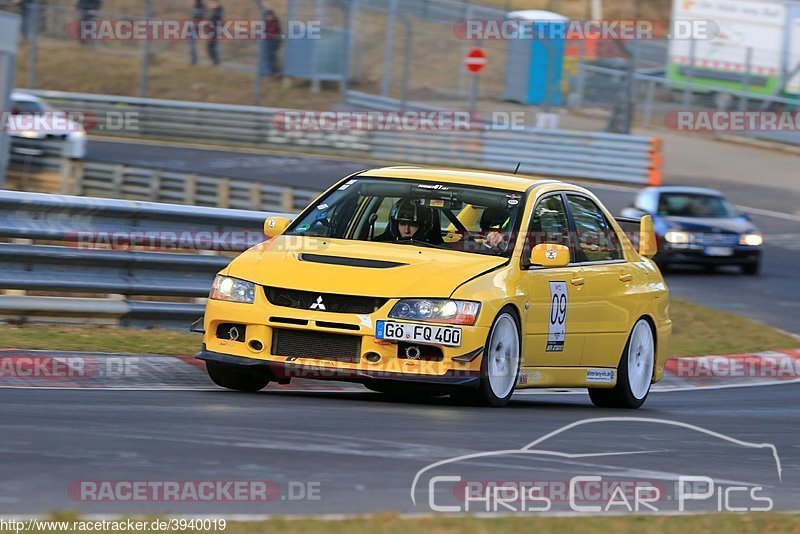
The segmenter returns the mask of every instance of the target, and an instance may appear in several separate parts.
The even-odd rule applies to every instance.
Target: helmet
[[[406,224],[415,225],[419,227],[417,231],[412,237],[412,239],[422,239],[428,235],[433,226],[434,216],[433,209],[416,205],[409,199],[402,199],[394,204],[390,212],[390,229],[392,236],[396,239],[402,239],[398,227],[399,224]]]

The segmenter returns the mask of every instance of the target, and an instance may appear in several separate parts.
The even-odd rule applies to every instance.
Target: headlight
[[[71,137],[75,139],[82,139],[86,137],[86,132],[83,130],[75,130],[71,132]]]
[[[209,297],[210,299],[244,303],[253,303],[255,295],[255,284],[227,276],[217,275],[214,281]]]
[[[672,244],[686,244],[690,243],[691,239],[691,234],[684,231],[671,230],[666,233],[664,237],[666,241]]]
[[[389,313],[390,318],[454,324],[470,326],[475,324],[480,308],[480,303],[476,302],[441,299],[403,299],[398,302]]]
[[[761,246],[763,243],[763,238],[761,234],[755,233],[748,233],[740,236],[740,240],[739,241],[740,245],[751,246]]]
[[[39,132],[31,130],[27,130],[29,131],[20,131],[13,135],[15,135],[22,138],[35,139],[39,138],[40,135]]]

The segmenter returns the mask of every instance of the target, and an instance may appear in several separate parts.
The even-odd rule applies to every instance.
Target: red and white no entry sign
[[[472,73],[479,73],[484,68],[487,63],[487,57],[484,51],[480,48],[473,48],[469,50],[464,59],[464,64],[467,70]]]

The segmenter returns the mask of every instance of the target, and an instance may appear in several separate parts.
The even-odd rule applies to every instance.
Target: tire
[[[740,266],[743,274],[751,276],[755,276],[759,275],[760,271],[760,262],[754,262],[756,263],[743,264]]]
[[[521,361],[521,342],[519,322],[515,313],[509,308],[504,308],[495,319],[489,332],[482,359],[480,385],[476,390],[464,390],[451,393],[451,397],[461,403],[484,406],[499,407],[506,405],[510,399],[515,389]]]
[[[250,392],[256,392],[261,390],[269,383],[271,376],[268,371],[257,369],[252,370],[234,366],[222,364],[215,362],[207,361],[206,366],[209,376],[214,383],[221,387],[237,391]]]
[[[612,389],[589,388],[589,395],[593,404],[598,407],[636,409],[642,406],[649,395],[655,364],[655,339],[651,325],[647,320],[641,318],[635,324],[629,337],[617,368],[617,384]]]

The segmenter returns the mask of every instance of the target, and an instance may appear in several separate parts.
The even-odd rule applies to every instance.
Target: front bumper
[[[440,357],[413,359],[404,356],[398,343],[375,339],[375,325],[378,320],[385,320],[396,299],[390,300],[378,310],[368,315],[329,312],[284,307],[271,304],[261,291],[257,291],[254,304],[244,304],[213,300],[208,300],[204,321],[203,350],[196,356],[201,359],[236,365],[256,365],[269,366],[275,376],[303,376],[310,378],[362,381],[381,378],[427,382],[430,377],[436,382],[463,384],[479,376],[481,362],[480,351],[485,344],[489,326],[476,326],[458,326],[462,329],[461,346],[453,347],[429,344],[441,351]],[[279,344],[278,332],[288,330],[313,335],[334,336],[341,339],[347,336],[358,336],[359,354],[354,358],[339,358],[304,352],[305,346],[300,349],[301,353],[288,356],[276,348]],[[231,323],[245,326],[243,340],[235,341],[218,336],[219,326]]]
[[[688,248],[663,247],[657,254],[656,259],[661,262],[706,265],[740,265],[755,264],[759,262],[761,254],[761,249],[754,247],[737,247],[733,248],[732,254],[728,256],[718,256],[707,254],[704,247]]]
[[[477,387],[480,379],[480,373],[476,371],[464,371],[450,370],[439,376],[422,375],[414,373],[393,372],[370,369],[338,369],[292,363],[258,360],[250,358],[208,351],[205,347],[195,357],[201,360],[253,369],[267,369],[276,379],[299,378],[342,381],[362,383],[381,380],[409,382],[414,384],[459,387]]]

